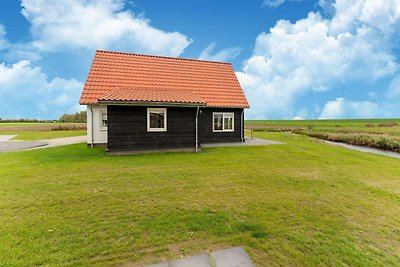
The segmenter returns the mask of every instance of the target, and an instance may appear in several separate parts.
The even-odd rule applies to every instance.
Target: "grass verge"
[[[285,145],[249,147],[226,147],[205,149],[200,153],[175,153],[120,156],[106,156],[104,150],[99,148],[90,149],[83,144],[12,153],[0,154],[0,262],[6,266],[31,266],[36,265],[59,266],[108,266],[131,262],[141,265],[232,246],[242,245],[258,265],[287,266],[345,265],[356,266],[400,266],[400,160],[322,144],[306,136],[276,133],[255,133],[256,137],[282,141]]]

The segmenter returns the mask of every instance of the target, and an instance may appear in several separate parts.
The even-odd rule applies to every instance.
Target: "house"
[[[157,150],[197,150],[205,143],[236,142],[244,142],[244,108],[250,107],[241,88],[231,64],[227,63],[169,57],[155,56],[97,50],[80,99],[80,105],[87,105],[87,144],[92,145],[101,145],[106,146],[109,152]]]

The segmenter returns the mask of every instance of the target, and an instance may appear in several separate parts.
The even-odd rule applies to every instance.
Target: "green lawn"
[[[259,266],[313,266],[400,266],[400,160],[326,145],[308,137],[294,134],[255,132],[258,137],[284,141],[285,145],[250,147],[205,148],[201,153],[175,153],[122,156],[106,156],[102,148],[89,149],[83,144],[13,153],[0,154],[0,265],[17,266],[46,265],[51,266],[107,266],[125,263],[148,264],[183,255],[194,255],[206,251],[242,245]]]
[[[86,135],[86,130],[80,130],[58,131],[1,131],[0,129],[0,135],[18,135],[12,139],[15,140],[38,140],[49,139],[66,137],[77,136]]]

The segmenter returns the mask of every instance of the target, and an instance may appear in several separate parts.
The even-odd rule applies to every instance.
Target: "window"
[[[225,132],[225,131],[229,132],[233,132],[234,130],[234,113],[213,113],[213,132]]]
[[[101,130],[107,130],[107,113],[105,111],[101,111],[103,112],[100,112],[101,120]]]
[[[152,131],[159,132],[166,131],[167,129],[167,115],[166,108],[148,108],[147,111],[147,131]]]

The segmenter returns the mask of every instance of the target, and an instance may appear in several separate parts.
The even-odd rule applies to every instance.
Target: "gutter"
[[[156,106],[177,107],[200,107],[198,106],[206,107],[208,103],[183,103],[185,102],[179,103],[167,102],[137,101],[114,101],[100,100],[97,102],[101,105],[112,105],[133,106]]]
[[[197,106],[196,117],[195,122],[196,126],[195,141],[195,152],[198,152],[198,120],[199,110],[199,106]]]
[[[91,116],[91,146],[93,149],[94,145],[94,132],[93,117],[94,117],[93,112],[92,106],[90,106]]]
[[[243,126],[244,122],[244,110],[243,108],[241,115],[241,138],[242,142],[245,142],[244,137],[244,124]]]

